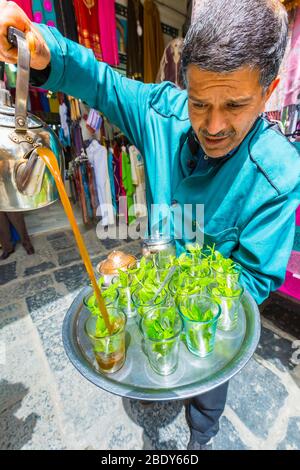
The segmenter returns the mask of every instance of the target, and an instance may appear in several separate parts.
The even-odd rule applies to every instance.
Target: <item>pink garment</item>
[[[30,0],[12,0],[19,6],[20,6],[30,19],[32,22],[33,20],[32,3],[32,1]]]
[[[290,259],[287,267],[287,271],[285,281],[282,287],[277,290],[296,299],[300,300],[300,251],[292,251]],[[300,227],[300,205],[296,212],[296,225]]]
[[[300,276],[295,277],[295,275],[289,271],[287,271],[284,285],[279,289],[279,291],[285,294],[298,300],[300,300]]]
[[[294,105],[297,104],[298,95],[300,92],[300,63],[299,59],[300,55],[300,7],[296,11],[296,15],[292,33],[291,46],[291,50],[288,65],[288,74],[286,86],[287,90],[285,96],[284,106]]]
[[[117,31],[115,11],[115,0],[99,0],[99,5],[98,7],[99,17],[100,41],[102,53],[102,60],[107,63],[114,66],[119,65],[118,47],[117,38]]]
[[[299,206],[296,212],[296,225],[299,226],[300,226],[300,206]]]

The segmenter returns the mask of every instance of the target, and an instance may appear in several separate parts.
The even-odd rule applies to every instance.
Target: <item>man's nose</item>
[[[217,110],[210,110],[210,111],[207,117],[206,124],[206,129],[209,134],[213,136],[218,135],[216,134],[221,133],[228,128],[225,117],[223,113]]]

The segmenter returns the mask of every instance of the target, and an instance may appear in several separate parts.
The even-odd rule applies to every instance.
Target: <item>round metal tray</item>
[[[238,325],[232,332],[217,331],[215,350],[206,358],[199,358],[190,353],[182,341],[180,346],[179,363],[177,370],[171,375],[164,377],[157,374],[151,369],[147,358],[142,349],[142,337],[135,318],[128,320],[126,330],[126,341],[127,349],[125,365],[115,374],[104,374],[99,371],[93,352],[92,347],[84,331],[84,323],[89,314],[82,301],[84,296],[90,291],[88,286],[80,292],[71,305],[65,317],[63,325],[63,342],[68,357],[77,370],[88,380],[97,386],[116,395],[135,399],[160,401],[165,400],[175,400],[187,398],[204,393],[226,382],[241,370],[251,358],[257,346],[260,335],[260,315],[257,305],[249,293],[245,290],[240,307]]]

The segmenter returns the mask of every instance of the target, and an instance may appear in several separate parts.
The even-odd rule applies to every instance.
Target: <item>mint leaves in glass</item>
[[[132,297],[133,302],[135,306],[140,317],[146,316],[147,311],[154,307],[162,306],[167,304],[169,300],[168,297],[168,293],[166,289],[163,289],[157,297],[156,294],[158,290],[159,286],[151,285],[147,285],[147,282],[145,287],[140,288],[133,292]],[[155,296],[155,300],[153,300]]]
[[[217,251],[213,253],[213,255],[210,264],[211,270],[214,277],[217,282],[220,282],[230,287],[231,284],[235,284],[239,282],[242,271],[242,266],[230,259],[226,259]]]
[[[144,339],[146,353],[150,364],[153,370],[160,375],[171,375],[177,368],[178,364],[179,352],[180,336],[183,327],[181,318],[179,316],[175,307],[156,307],[149,310],[145,316],[141,320],[141,329]]]
[[[215,300],[220,306],[222,311],[218,324],[218,329],[225,331],[229,331],[233,330],[236,326],[238,321],[238,315],[242,294],[243,296],[244,288],[240,284],[236,283],[231,283],[229,287],[222,283],[210,286],[209,291],[211,298]]]
[[[125,361],[126,354],[125,349],[125,337],[126,317],[124,313],[115,308],[111,307],[108,309],[110,325],[111,324],[113,328],[112,334],[110,334],[101,315],[100,314],[90,315],[85,324],[85,331],[93,346],[94,355],[100,370],[106,373],[114,373],[122,367]]]
[[[119,294],[115,285],[105,286],[103,284],[104,280],[105,279],[101,278],[98,280],[98,284],[101,290],[101,293],[107,307],[113,306],[117,307]],[[89,309],[92,314],[99,315],[101,314],[96,297],[96,296],[92,290],[89,294],[84,297],[83,302],[85,306]]]
[[[215,343],[215,338],[218,320],[221,314],[221,309],[218,303],[208,297],[201,294],[196,294],[189,297],[180,297],[178,308],[183,320],[186,341],[189,351],[199,357],[205,357],[213,351]]]

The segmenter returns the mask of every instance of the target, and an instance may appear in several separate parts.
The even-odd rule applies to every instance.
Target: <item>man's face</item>
[[[215,158],[224,156],[240,144],[252,127],[259,114],[264,111],[266,102],[277,85],[278,79],[274,81],[265,93],[259,82],[259,72],[248,67],[244,67],[234,72],[223,74],[203,70],[194,65],[190,65],[187,70],[187,84],[189,112],[191,123],[205,153],[209,156]]]

